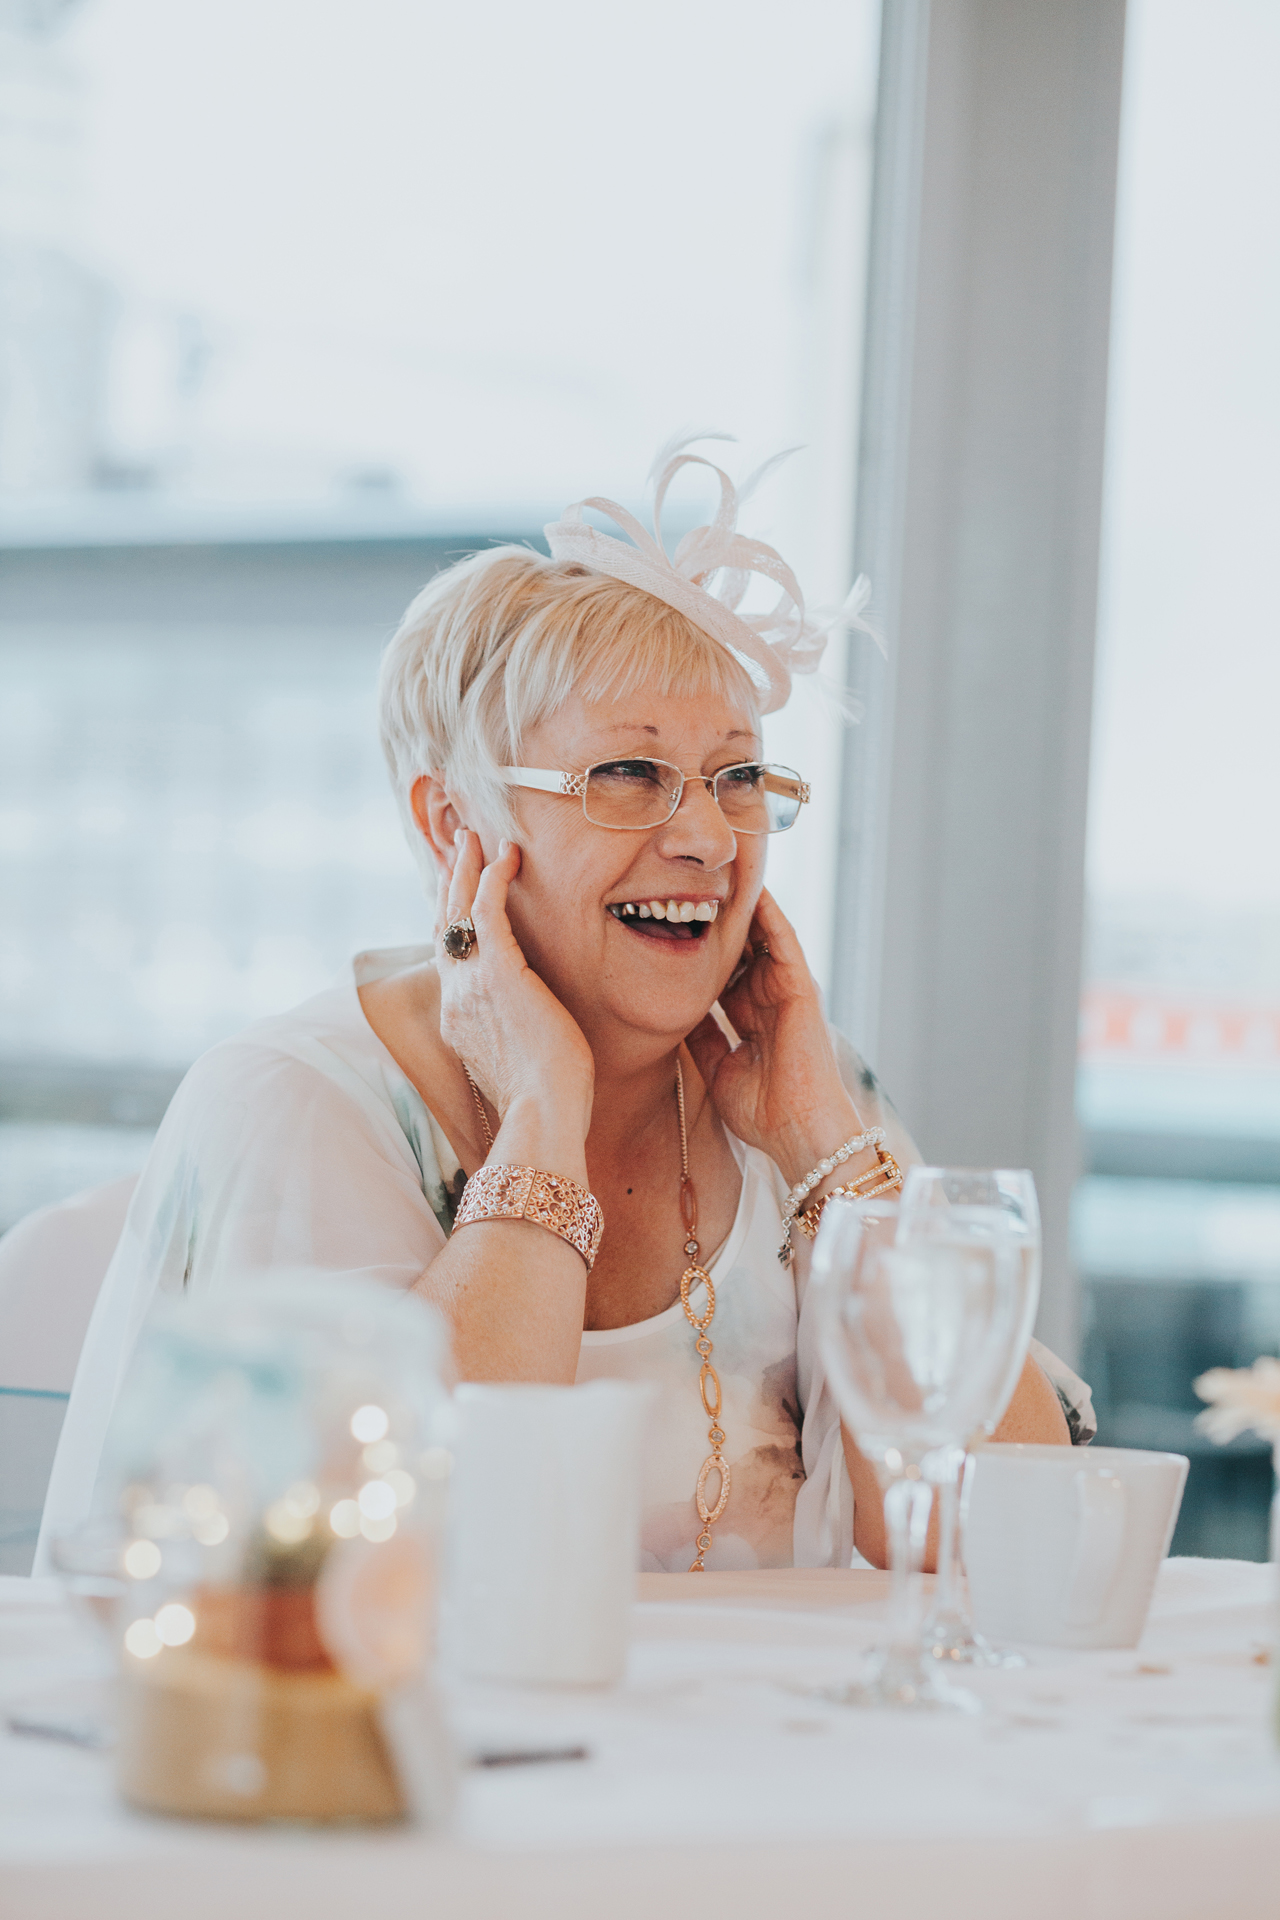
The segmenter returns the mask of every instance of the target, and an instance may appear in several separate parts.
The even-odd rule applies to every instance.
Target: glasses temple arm
[[[504,784],[540,791],[555,793],[564,793],[566,780],[572,777],[559,770],[534,769],[521,767],[503,767],[498,770]]]

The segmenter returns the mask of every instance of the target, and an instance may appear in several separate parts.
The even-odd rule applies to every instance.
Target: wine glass
[[[1021,1377],[1039,1299],[1042,1236],[1034,1180],[1029,1171],[912,1167],[907,1173],[899,1209],[898,1240],[904,1246],[932,1239],[951,1244],[1000,1242],[1012,1262],[1017,1301],[1001,1383],[980,1425],[991,1436],[1005,1412]],[[932,1462],[939,1507],[938,1574],[933,1604],[925,1624],[925,1641],[936,1658],[953,1664],[1002,1665],[1019,1657],[999,1654],[973,1630],[963,1563],[965,1448],[942,1451]]]
[[[875,1469],[883,1491],[892,1581],[888,1645],[876,1653],[871,1682],[840,1694],[851,1705],[973,1708],[975,1701],[951,1686],[922,1640],[918,1622],[919,1571],[940,1455],[962,1455],[966,1441],[983,1424],[1004,1383],[1020,1298],[1005,1238],[980,1239],[924,1234],[902,1242],[896,1203],[831,1200],[825,1208],[812,1262],[822,1356],[842,1416]]]

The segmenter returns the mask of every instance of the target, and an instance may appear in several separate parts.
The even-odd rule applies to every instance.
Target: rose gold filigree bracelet
[[[484,1164],[467,1180],[454,1222],[454,1228],[494,1219],[529,1220],[564,1239],[580,1253],[590,1274],[603,1235],[604,1219],[599,1203],[589,1191],[570,1179],[531,1167],[506,1164]],[[479,1089],[464,1061],[463,1067],[488,1149],[492,1150],[494,1139]]]
[[[468,1179],[454,1222],[455,1229],[486,1220],[500,1219],[527,1220],[559,1236],[580,1252],[590,1273],[603,1232],[604,1218],[598,1202],[589,1191],[570,1179],[531,1167],[512,1165],[484,1165]]]

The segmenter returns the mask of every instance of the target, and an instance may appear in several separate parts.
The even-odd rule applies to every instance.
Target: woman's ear
[[[446,881],[451,877],[457,854],[455,834],[465,823],[446,789],[439,773],[428,773],[417,777],[410,788],[410,801],[415,820],[430,849],[437,866]]]

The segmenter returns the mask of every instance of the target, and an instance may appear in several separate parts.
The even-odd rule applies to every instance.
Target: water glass
[[[904,1242],[896,1203],[830,1201],[815,1246],[814,1273],[823,1361],[844,1420],[877,1473],[883,1491],[892,1581],[889,1643],[875,1654],[872,1680],[841,1695],[851,1704],[902,1707],[972,1707],[970,1697],[952,1688],[922,1641],[918,1621],[919,1572],[940,1458],[963,1451],[966,1440],[986,1422],[1004,1387],[1019,1318],[1019,1293],[1005,1240],[922,1234]]]
[[[1039,1299],[1041,1259],[1040,1221],[1034,1179],[1028,1170],[915,1167],[908,1170],[900,1203],[899,1240],[906,1245],[929,1239],[955,1244],[1002,1244],[1012,1265],[1012,1279],[1017,1297],[1001,1384],[981,1424],[987,1437],[995,1431],[1016,1390],[1024,1366]],[[1002,1665],[1008,1658],[992,1649],[973,1627],[963,1559],[965,1504],[962,1495],[968,1484],[965,1449],[959,1446],[936,1456],[933,1466],[939,1509],[938,1572],[933,1604],[925,1625],[925,1638],[935,1657],[954,1665]]]

